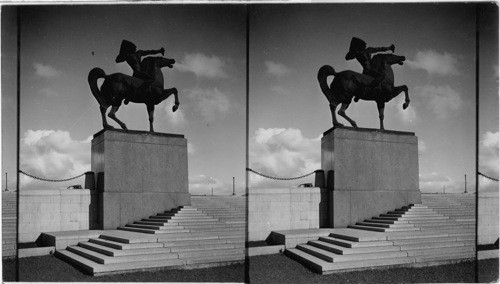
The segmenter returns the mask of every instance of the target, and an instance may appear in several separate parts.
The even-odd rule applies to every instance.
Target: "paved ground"
[[[474,262],[468,262],[450,265],[419,268],[397,268],[381,270],[372,270],[323,275],[315,274],[296,262],[280,254],[251,257],[248,276],[251,283],[447,283],[474,282]],[[204,269],[184,270],[167,270],[151,272],[143,272],[95,277],[85,275],[70,265],[52,256],[20,258],[19,280],[29,282],[41,281],[46,282],[110,282],[220,282],[245,282],[245,268],[244,264]],[[479,260],[479,282],[485,283],[490,282],[498,282],[499,272],[499,259]],[[15,281],[15,260],[3,260],[3,281]]]
[[[84,274],[72,266],[61,260],[53,256],[21,258],[19,261],[19,281],[26,282],[35,282],[39,281],[44,282],[245,282],[245,267],[243,264],[201,269],[185,270],[166,270],[110,275],[95,277]],[[3,260],[3,281],[15,281],[15,260]]]
[[[474,262],[468,262],[455,264],[430,267],[416,268],[396,268],[380,270],[370,270],[323,275],[316,274],[310,271],[298,263],[281,254],[276,254],[267,256],[258,256],[250,258],[249,278],[251,283],[446,283],[475,282],[475,266]],[[479,282],[498,282],[499,269],[498,271],[499,259],[479,260]]]

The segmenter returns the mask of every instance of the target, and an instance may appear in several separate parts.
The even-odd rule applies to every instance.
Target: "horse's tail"
[[[97,82],[98,79],[107,77],[103,69],[97,67],[92,69],[89,73],[88,78],[88,82],[92,93],[100,105],[106,105],[106,103],[102,94],[98,87]]]
[[[317,76],[318,81],[321,89],[323,93],[327,96],[329,96],[331,92],[330,88],[328,85],[327,81],[327,77],[331,75],[335,76],[338,74],[337,73],[334,69],[334,68],[328,65],[323,65],[319,70]]]

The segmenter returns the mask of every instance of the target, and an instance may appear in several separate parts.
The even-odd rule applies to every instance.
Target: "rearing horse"
[[[150,127],[150,131],[154,132],[153,124],[154,120],[154,107],[173,94],[175,97],[175,104],[172,109],[174,113],[179,107],[178,92],[176,88],[167,89],[163,89],[164,83],[164,79],[160,68],[167,67],[172,68],[176,60],[159,57],[145,57],[141,63],[142,69],[153,77],[154,81],[151,86],[150,92],[144,93],[138,88],[145,82],[138,78],[120,73],[115,73],[108,75],[100,68],[93,68],[88,75],[88,80],[90,87],[92,93],[100,105],[100,110],[104,129],[115,129],[107,123],[106,116],[107,109],[111,106],[108,116],[119,124],[123,130],[127,130],[126,125],[116,117],[116,113],[121,105],[122,101],[125,99],[135,103],[142,103],[146,104],[149,117]],[[97,80],[104,77],[104,82],[99,90]]]
[[[406,57],[392,54],[378,54],[373,57],[372,62],[373,66],[377,66],[378,70],[386,76],[381,83],[381,91],[376,93],[368,91],[364,91],[366,86],[370,84],[373,79],[371,76],[348,70],[337,73],[334,68],[328,65],[324,65],[319,69],[317,77],[321,90],[328,100],[332,116],[333,126],[344,126],[336,120],[335,110],[340,103],[341,105],[338,114],[346,119],[353,127],[357,127],[356,122],[347,116],[345,112],[351,102],[353,97],[356,96],[362,100],[375,101],[379,112],[380,129],[385,129],[383,124],[385,103],[389,101],[404,91],[405,93],[405,102],[403,105],[403,109],[407,108],[410,102],[407,85],[394,87],[394,75],[391,65],[396,64],[402,65]],[[327,77],[332,75],[336,77],[328,87]]]

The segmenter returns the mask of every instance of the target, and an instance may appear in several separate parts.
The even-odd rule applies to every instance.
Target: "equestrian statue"
[[[134,43],[123,39],[119,54],[115,61],[116,63],[127,62],[133,70],[133,75],[131,76],[120,73],[115,73],[107,75],[101,68],[93,68],[88,75],[88,80],[90,87],[92,93],[100,105],[100,110],[104,129],[115,129],[106,121],[106,111],[111,106],[108,116],[119,124],[123,130],[127,130],[126,125],[116,117],[116,113],[121,105],[122,101],[126,104],[130,102],[146,104],[149,117],[150,127],[150,132],[154,132],[153,121],[154,123],[154,107],[172,95],[175,95],[175,103],[172,109],[174,113],[179,107],[178,92],[176,88],[164,89],[164,79],[161,68],[166,67],[172,68],[175,60],[162,57],[149,57],[149,55],[160,53],[164,55],[164,49],[146,51],[138,50]],[[97,84],[98,79],[104,78],[104,81],[100,89]]]
[[[384,129],[384,109],[386,103],[404,91],[405,95],[405,102],[402,109],[408,108],[410,102],[407,85],[394,86],[394,74],[391,66],[395,64],[402,65],[406,58],[403,56],[385,53],[375,54],[372,59],[371,54],[390,50],[394,52],[395,46],[377,48],[367,47],[365,42],[359,38],[353,37],[350,46],[349,51],[346,55],[346,60],[356,59],[363,66],[363,74],[348,70],[340,72],[336,72],[332,66],[325,65],[320,68],[317,76],[320,87],[324,95],[328,99],[334,127],[344,125],[337,121],[335,113],[337,106],[341,105],[338,114],[346,119],[353,127],[357,127],[356,122],[347,116],[345,111],[349,106],[353,98],[356,103],[359,99],[376,102],[379,114],[380,125],[380,129]],[[328,85],[327,80],[328,76],[334,76],[332,83]]]

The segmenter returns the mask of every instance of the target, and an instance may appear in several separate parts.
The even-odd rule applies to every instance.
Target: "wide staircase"
[[[286,254],[295,259],[319,273],[331,273],[341,271],[357,270],[377,267],[401,265],[406,266],[417,266],[436,265],[461,261],[475,258],[475,195],[459,194],[434,195],[422,194],[422,204],[410,205],[355,224],[324,237],[299,245],[295,248],[286,250]]]
[[[106,231],[96,238],[81,242],[74,246],[70,246],[65,250],[56,251],[57,256],[74,264],[88,274],[98,275],[127,272],[161,268],[194,268],[225,265],[244,262],[245,256],[245,207],[239,205],[239,201],[226,199],[241,199],[241,197],[222,197],[216,198],[192,197],[192,205],[166,211],[118,228],[118,230]]]
[[[17,216],[16,212],[17,208],[17,193],[9,191],[5,192],[5,190],[2,194],[2,257],[7,258],[16,257],[17,241]]]

